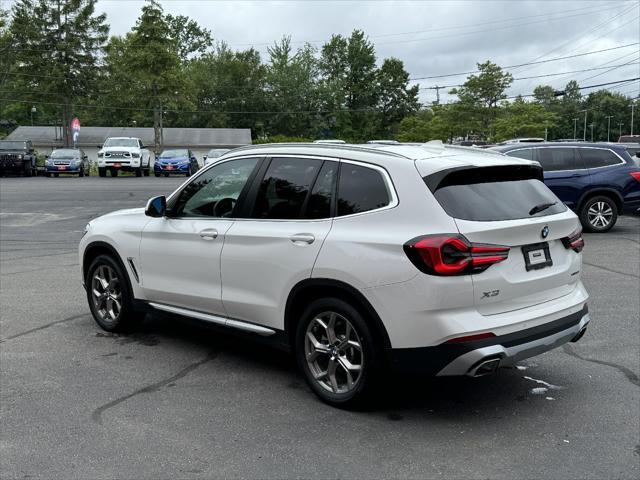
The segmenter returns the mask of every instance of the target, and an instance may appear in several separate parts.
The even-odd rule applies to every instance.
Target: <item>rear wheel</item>
[[[342,300],[335,298],[326,298],[314,301],[307,307],[297,328],[296,335],[295,354],[298,365],[310,387],[321,400],[334,406],[347,408],[363,404],[375,383],[375,376],[380,370],[380,354],[370,329],[357,309]]]
[[[586,201],[582,207],[580,213],[580,219],[585,231],[596,233],[602,233],[608,231],[615,225],[618,216],[616,203],[610,197],[606,196],[596,196]]]
[[[98,167],[98,173],[100,177],[106,177],[106,168],[102,167]]]
[[[134,326],[144,316],[139,312],[135,311],[133,305],[133,297],[124,273],[118,262],[108,255],[100,255],[93,260],[89,268],[85,283],[89,305],[94,319],[102,329],[112,332],[125,330]]]

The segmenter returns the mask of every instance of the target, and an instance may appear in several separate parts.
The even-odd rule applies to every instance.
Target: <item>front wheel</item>
[[[615,224],[618,216],[616,204],[610,197],[604,196],[596,196],[586,201],[582,207],[580,213],[580,219],[584,229],[588,232],[599,233],[603,233],[610,230]]]
[[[312,302],[304,312],[296,332],[295,354],[299,368],[301,369],[309,386],[320,399],[333,406],[346,408],[356,406],[363,403],[375,385],[376,375],[380,370],[381,356],[371,330],[357,309],[348,303],[338,298],[324,298]]]
[[[29,177],[31,177],[33,173],[33,171],[31,163],[25,163],[24,166],[24,176]]]
[[[99,177],[106,177],[106,168],[104,167],[98,167],[98,171]]]
[[[85,282],[89,305],[94,319],[102,329],[112,332],[125,330],[133,326],[140,320],[142,315],[134,310],[133,303],[133,297],[121,266],[110,255],[100,255],[93,260],[89,268]]]
[[[135,170],[135,176],[138,177],[142,177],[142,168],[140,167]]]

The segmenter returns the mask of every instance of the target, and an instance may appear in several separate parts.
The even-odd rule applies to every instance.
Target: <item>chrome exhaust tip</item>
[[[469,375],[473,377],[478,377],[492,374],[496,372],[499,367],[501,359],[499,358],[490,358],[492,359],[485,360],[480,363],[474,368],[469,371]]]
[[[585,325],[578,333],[577,335],[570,340],[570,342],[575,343],[579,341],[584,335],[586,332],[587,328]]]

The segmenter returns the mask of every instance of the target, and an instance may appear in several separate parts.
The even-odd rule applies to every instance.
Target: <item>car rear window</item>
[[[448,215],[458,219],[476,221],[498,221],[537,217],[555,214],[565,211],[566,207],[548,188],[541,180],[542,174],[539,168],[533,167],[515,166],[513,167],[486,167],[457,169],[438,173],[424,178],[425,182]],[[536,213],[530,213],[534,207],[539,207],[547,204],[554,204]]]
[[[387,185],[380,172],[371,168],[353,164],[347,162],[343,162],[340,171],[340,176],[338,184],[338,188],[337,215],[341,216],[364,212],[388,206],[391,201]]]

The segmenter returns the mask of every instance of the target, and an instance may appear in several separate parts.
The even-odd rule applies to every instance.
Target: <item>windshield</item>
[[[76,158],[80,156],[79,152],[77,150],[67,149],[62,149],[60,150],[56,150],[51,153],[50,158]]]
[[[619,143],[640,143],[640,136],[621,136],[619,139]]]
[[[21,141],[1,141],[0,144],[0,149],[3,150],[25,150],[26,148],[26,143]]]
[[[109,138],[104,142],[104,147],[138,147],[138,143],[136,139],[126,138]]]
[[[216,158],[220,157],[231,150],[228,149],[213,149],[208,152],[207,158]]]
[[[177,150],[164,150],[160,156],[163,158],[173,158],[188,157],[188,151],[186,150],[181,149]]]

